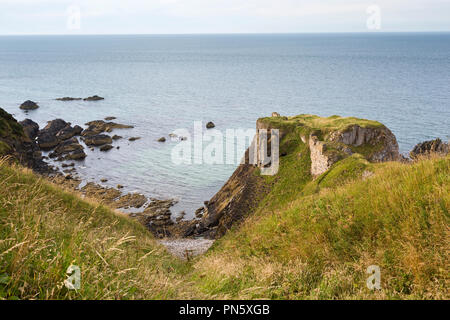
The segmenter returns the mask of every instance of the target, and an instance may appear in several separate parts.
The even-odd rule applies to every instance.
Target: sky
[[[0,35],[31,34],[182,34],[205,33],[294,33],[327,32],[380,32],[441,31],[450,31],[450,0],[302,0],[0,0]]]

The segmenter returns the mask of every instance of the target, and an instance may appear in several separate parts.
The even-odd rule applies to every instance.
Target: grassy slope
[[[84,201],[38,178],[28,170],[8,166],[4,162],[0,164],[0,298],[75,299],[142,299],[185,298],[200,297],[184,279],[184,274],[189,271],[189,266],[172,257],[154,241],[151,235],[140,224],[118,215],[105,207]],[[67,290],[62,284],[66,277],[65,272],[70,264],[79,265],[82,273],[82,288],[77,292]]]
[[[241,298],[281,298],[286,299],[323,298],[327,299],[342,298],[448,298],[449,277],[448,272],[449,215],[448,210],[450,203],[449,177],[450,157],[443,159],[426,160],[412,165],[393,163],[370,165],[374,175],[367,179],[349,179],[345,185],[339,186],[340,182],[329,179],[328,186],[335,184],[335,188],[323,188],[316,194],[301,196],[287,204],[282,202],[278,207],[263,206],[240,227],[217,242],[214,249],[196,263],[195,268],[202,278],[198,278],[205,292]],[[382,291],[372,292],[367,289],[365,283],[368,276],[364,272],[369,265],[381,266]],[[271,192],[271,197],[285,198],[284,188]],[[348,163],[341,164],[348,169],[356,167]],[[335,165],[334,170],[342,171],[343,167]],[[328,175],[333,175],[333,169]]]

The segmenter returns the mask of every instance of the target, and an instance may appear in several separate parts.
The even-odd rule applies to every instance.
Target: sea
[[[121,129],[113,132],[124,137],[113,144],[121,148],[105,152],[85,150],[89,157],[75,166],[82,179],[113,187],[119,184],[125,186],[124,192],[138,192],[154,198],[179,200],[174,213],[185,211],[188,218],[218,191],[238,165],[238,161],[209,163],[197,161],[179,163],[174,161],[173,152],[182,143],[191,143],[193,137],[181,142],[167,135],[180,129],[193,134],[195,123],[200,123],[206,133],[205,123],[213,121],[216,130],[224,134],[227,129],[254,129],[256,120],[276,112],[284,116],[304,114],[351,116],[381,121],[396,135],[402,153],[407,154],[416,143],[435,138],[449,139],[450,117],[450,33],[352,33],[346,34],[260,34],[208,35],[128,35],[0,36],[0,106],[20,120],[30,118],[44,127],[47,121],[59,118],[78,125],[110,116],[116,117],[115,122],[132,125],[134,129]],[[94,95],[103,96],[104,100],[94,102],[80,101],[62,102],[54,99],[64,97],[87,97]],[[26,99],[39,103],[40,109],[26,113],[18,108]],[[127,138],[136,136],[142,139],[130,143]],[[166,142],[156,141],[164,135]]]

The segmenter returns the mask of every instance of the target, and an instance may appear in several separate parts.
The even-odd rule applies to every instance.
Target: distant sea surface
[[[127,191],[139,191],[150,197],[179,199],[174,213],[185,210],[189,216],[222,187],[237,165],[174,165],[170,159],[175,142],[158,143],[157,139],[181,127],[193,131],[194,121],[213,121],[221,132],[229,128],[254,128],[257,118],[270,115],[274,110],[283,115],[312,114],[323,116],[337,115],[361,117],[380,121],[392,130],[397,138],[402,152],[406,153],[418,142],[438,137],[449,139],[450,114],[450,33],[424,33],[394,34],[371,33],[367,34],[243,35],[115,36],[0,36],[0,106],[21,120],[27,117],[44,126],[49,119],[61,118],[75,125],[115,115],[116,122],[134,125],[134,129],[113,132],[125,138],[115,143],[121,149],[104,152],[86,150],[88,157],[76,166],[80,176],[99,183],[101,178],[108,178],[107,186],[124,185]],[[60,102],[53,99],[66,96],[85,97],[96,94],[106,98],[103,102]],[[17,107],[27,99],[38,102],[40,109],[25,114]],[[126,138],[139,135],[141,140],[129,143]]]

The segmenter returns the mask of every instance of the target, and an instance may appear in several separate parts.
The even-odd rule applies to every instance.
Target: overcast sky
[[[450,31],[450,0],[375,0],[371,1],[357,0],[182,0],[0,0],[0,34],[125,34],[210,33],[247,33],[360,32],[369,31],[367,19],[373,30],[388,31]],[[374,27],[374,21],[378,21],[379,29]],[[376,7],[380,9],[379,20]]]

